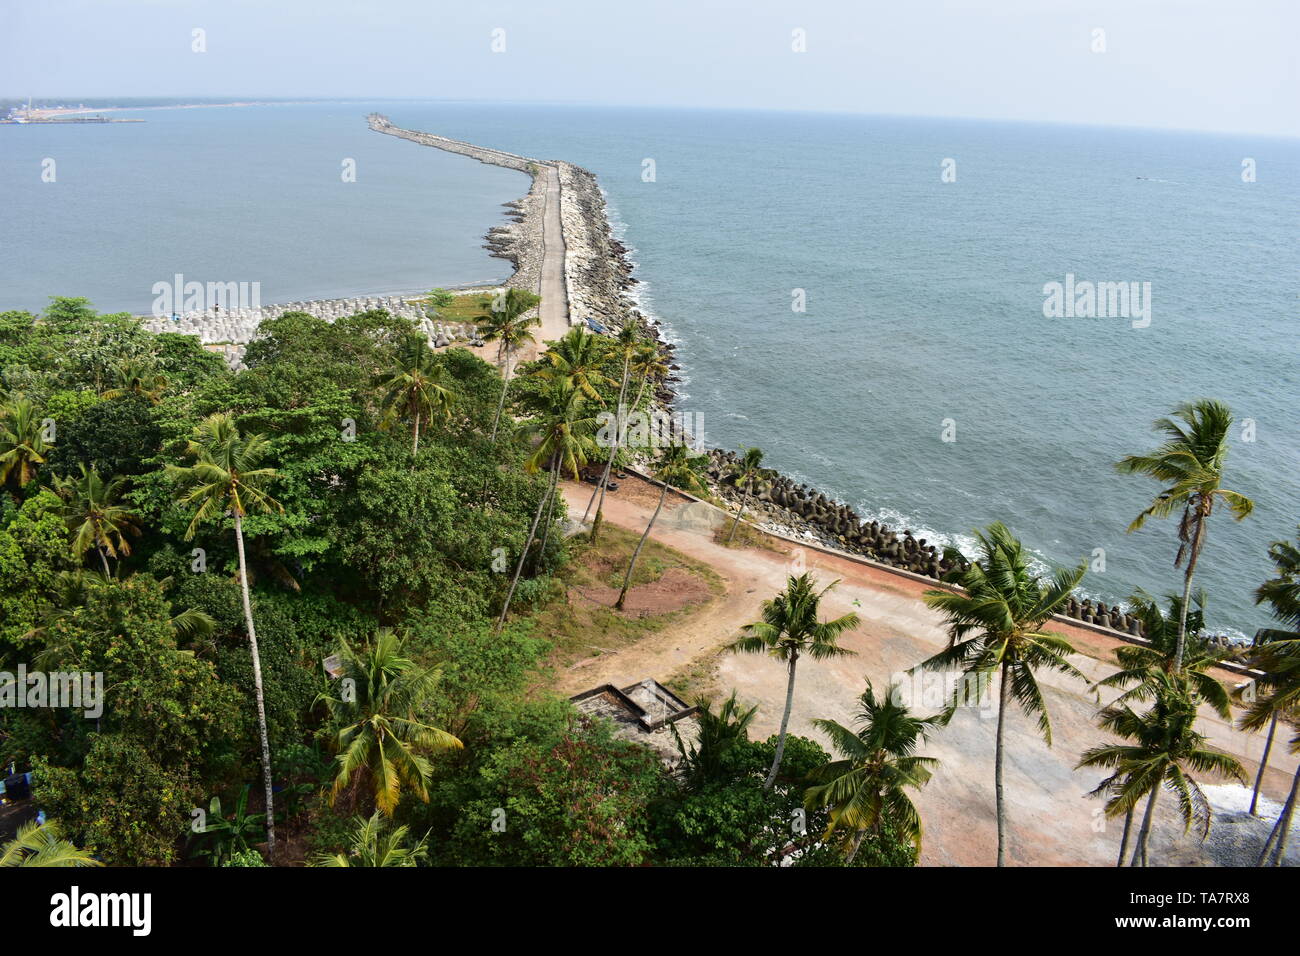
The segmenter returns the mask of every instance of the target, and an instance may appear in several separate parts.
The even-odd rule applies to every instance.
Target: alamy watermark
[[[1064,283],[1052,280],[1043,286],[1044,301],[1042,309],[1046,318],[1092,318],[1096,317],[1117,318],[1132,318],[1132,328],[1145,328],[1151,324],[1152,294],[1150,281],[1112,281],[1094,282],[1085,280],[1077,281],[1073,273],[1067,273]]]
[[[179,313],[203,312],[239,309],[259,309],[261,305],[260,282],[237,281],[216,282],[210,281],[206,283],[195,280],[186,281],[182,273],[176,273],[171,282],[160,281],[153,284],[151,291],[154,297],[151,314],[160,319]]]
[[[28,671],[25,664],[19,663],[16,672],[0,671],[0,709],[13,708],[43,709],[47,708],[81,710],[86,718],[96,719],[103,715],[103,673],[82,671],[56,672]]]
[[[621,432],[620,446],[635,450],[649,450],[681,445],[699,453],[704,448],[704,427],[703,414],[699,412],[674,412],[670,414],[654,409],[648,412],[636,411],[629,412],[625,407],[621,407],[618,414],[608,411],[600,412],[597,417],[598,429],[595,442],[602,448],[611,448]]]

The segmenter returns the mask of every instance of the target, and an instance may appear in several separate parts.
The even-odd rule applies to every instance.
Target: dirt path
[[[857,655],[826,662],[801,660],[790,732],[825,740],[810,722],[820,716],[851,725],[865,675],[881,691],[889,680],[909,680],[903,672],[946,645],[941,619],[920,601],[927,585],[838,557],[791,546],[784,553],[759,548],[727,548],[715,543],[703,509],[671,494],[654,532],[655,539],[713,567],[725,582],[726,594],[702,610],[628,648],[587,661],[560,674],[560,689],[571,694],[608,681],[622,686],[648,677],[662,680],[694,663],[712,657],[748,623],[757,620],[761,602],[778,592],[789,574],[810,569],[821,582],[842,581],[823,603],[826,616],[858,612],[863,624],[841,642]],[[1019,865],[1107,865],[1113,862],[1123,823],[1103,820],[1099,801],[1085,797],[1102,775],[1073,769],[1080,753],[1106,739],[1092,721],[1100,705],[1081,682],[1051,675],[1042,678],[1055,737],[1050,749],[1019,711],[1007,715],[1007,793],[1015,814],[1010,824],[1010,862]],[[995,712],[992,707],[965,707],[923,750],[942,761],[934,779],[916,800],[928,828],[921,861],[928,865],[991,865],[996,845],[992,775]],[[785,674],[781,664],[759,655],[722,655],[718,661],[718,692],[736,689],[744,702],[759,705],[753,736],[761,738],[777,731],[784,696]],[[643,530],[659,490],[631,477],[606,498],[605,520],[632,530]],[[1052,628],[1068,637],[1079,651],[1072,660],[1092,681],[1114,671],[1113,650],[1120,642],[1091,631],[1060,624]],[[1236,755],[1254,776],[1263,735],[1244,735],[1207,712],[1202,728],[1214,745]],[[1275,749],[1264,791],[1278,801],[1284,800],[1297,759]],[[567,482],[564,491],[572,516],[582,516],[591,487]],[[931,683],[908,684],[919,709],[942,693]],[[1162,828],[1174,831],[1172,817],[1165,817]]]

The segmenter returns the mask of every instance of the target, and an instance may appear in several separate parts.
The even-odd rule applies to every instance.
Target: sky
[[[0,0],[0,97],[401,98],[831,111],[1025,120],[1300,136],[1300,70],[1294,46],[1300,35],[1300,0],[738,0],[525,0],[38,0]]]

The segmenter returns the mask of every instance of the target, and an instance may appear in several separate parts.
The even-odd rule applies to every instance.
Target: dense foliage
[[[580,336],[503,386],[501,371],[463,349],[434,353],[410,323],[378,311],[329,322],[295,312],[264,323],[237,373],[189,336],[150,333],[129,315],[98,315],[85,300],[57,299],[42,314],[0,313],[0,668],[102,674],[102,713],[55,707],[0,710],[0,761],[32,771],[34,801],[58,822],[60,844],[110,864],[259,865],[266,847],[264,775],[275,785],[276,862],[312,861],[320,865],[568,865],[840,863],[819,841],[826,811],[803,809],[804,778],[829,758],[814,742],[790,736],[777,786],[762,786],[777,743],[737,739],[721,758],[688,759],[674,775],[657,755],[537,688],[550,645],[530,620],[566,557],[563,500],[546,500],[556,478],[595,456],[586,422],[615,403],[626,363],[628,402],[644,406],[662,371],[652,355],[635,362],[612,339]],[[857,861],[910,866],[911,848],[882,832]]]

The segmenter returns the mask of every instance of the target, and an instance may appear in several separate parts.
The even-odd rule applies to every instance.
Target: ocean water
[[[599,175],[623,240],[632,247],[643,305],[679,345],[682,409],[702,414],[708,441],[725,447],[760,446],[774,467],[930,541],[970,546],[970,530],[1000,518],[1046,563],[1075,563],[1103,548],[1105,573],[1088,573],[1084,589],[1111,602],[1140,586],[1155,593],[1177,589],[1175,525],[1158,521],[1132,536],[1123,530],[1157,490],[1153,481],[1116,475],[1113,461],[1156,445],[1149,423],[1179,402],[1205,395],[1224,399],[1254,430],[1234,434],[1225,483],[1256,500],[1256,513],[1241,525],[1217,513],[1198,574],[1213,626],[1249,634],[1267,621],[1251,592],[1269,573],[1268,542],[1295,534],[1300,515],[1300,387],[1296,281],[1300,271],[1300,141],[1189,133],[824,114],[611,109],[399,102],[148,112],[146,124],[42,129],[0,127],[0,200],[7,209],[0,283],[5,307],[37,307],[48,293],[88,295],[104,308],[135,308],[152,283],[178,272],[262,280],[263,301],[499,280],[508,268],[481,250],[481,235],[524,188],[523,176],[368,132],[362,115],[378,108],[399,124],[539,157],[570,159]],[[1140,329],[1124,318],[1045,318],[1044,284],[1078,280],[1151,283],[1151,323]],[[43,155],[60,156],[58,189],[37,179]],[[358,158],[358,184],[338,183],[339,162]],[[1245,158],[1255,160],[1257,181],[1241,181]],[[940,181],[946,159],[955,161],[956,182]],[[793,311],[794,290],[803,290],[807,309]]]

